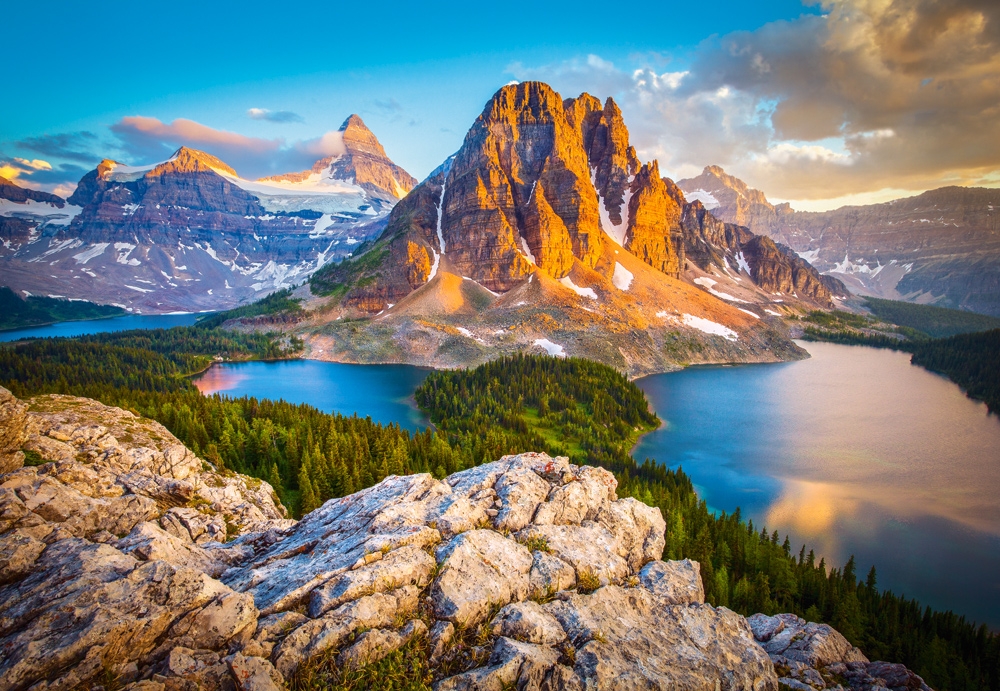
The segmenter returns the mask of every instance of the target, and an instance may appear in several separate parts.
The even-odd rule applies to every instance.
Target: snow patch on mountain
[[[707,277],[700,277],[695,279],[694,278],[694,283],[703,287],[711,294],[722,299],[735,302],[743,303],[747,303],[748,301],[737,298],[731,295],[714,289],[714,287],[718,282]]]
[[[71,257],[76,260],[77,264],[83,265],[92,259],[103,254],[105,250],[110,244],[106,242],[104,243],[96,243],[86,250]]]
[[[708,334],[717,335],[721,336],[727,340],[732,341],[738,340],[738,334],[733,330],[723,325],[704,318],[698,317],[688,314],[683,314],[681,320],[684,325],[691,327]]]
[[[718,207],[721,205],[717,198],[710,192],[700,188],[694,191],[686,193],[685,196],[688,202],[699,201],[701,202],[705,209],[710,210]]]
[[[548,355],[563,358],[567,357],[564,347],[545,338],[544,338],[534,340],[534,345],[541,347],[546,351]]]
[[[618,262],[616,262],[612,280],[613,285],[623,291],[628,291],[634,279],[634,274],[628,270]]]
[[[592,288],[586,287],[581,287],[576,285],[568,275],[558,280],[562,285],[572,290],[582,296],[595,300],[599,299],[596,293]]]

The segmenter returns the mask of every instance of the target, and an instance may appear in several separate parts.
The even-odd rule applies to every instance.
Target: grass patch
[[[311,660],[304,664],[295,675],[289,687],[291,691],[315,691],[331,689],[346,691],[430,691],[433,677],[428,660],[429,655],[425,637],[413,641],[379,661],[354,670],[341,669],[336,664],[336,653],[330,653]]]
[[[37,451],[26,449],[21,449],[25,456],[24,461],[24,466],[41,466],[47,462]]]

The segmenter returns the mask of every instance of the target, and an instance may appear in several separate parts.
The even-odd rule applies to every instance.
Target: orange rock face
[[[674,247],[672,236],[680,226],[682,208],[670,195],[666,184],[659,174],[657,161],[643,165],[632,183],[632,194],[629,206],[630,223],[625,247],[649,265],[666,274],[677,277],[679,271],[680,259]]]
[[[379,311],[432,278],[436,261],[449,272],[472,279],[492,291],[505,293],[538,269],[557,279],[567,277],[577,262],[585,268],[605,272],[615,265],[607,259],[619,245],[664,275],[679,278],[688,247],[698,264],[736,262],[736,256],[753,235],[744,228],[719,223],[698,204],[688,205],[678,185],[661,176],[656,161],[641,165],[617,104],[610,98],[603,104],[588,93],[565,101],[550,87],[537,81],[502,87],[488,103],[467,134],[460,150],[394,208],[380,243],[387,251],[389,265],[376,268],[356,264],[353,275],[330,269],[351,285],[347,302]],[[797,287],[795,267],[781,253],[762,251],[759,274],[768,286]],[[823,299],[824,290],[817,279],[802,292]]]

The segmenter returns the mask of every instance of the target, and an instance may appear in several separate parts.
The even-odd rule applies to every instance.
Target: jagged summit
[[[263,178],[260,182],[293,183],[321,183],[325,181],[345,181],[359,186],[369,193],[377,197],[393,201],[403,198],[417,183],[416,179],[389,159],[382,145],[357,114],[351,114],[338,130],[341,134],[344,152],[325,157],[317,161],[310,170]]]

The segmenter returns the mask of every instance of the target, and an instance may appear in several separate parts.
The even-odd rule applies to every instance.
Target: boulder
[[[529,575],[530,596],[534,598],[544,598],[553,596],[557,592],[573,588],[576,583],[576,571],[572,565],[545,551],[535,550],[532,554],[533,561]]]
[[[285,688],[284,680],[274,667],[268,660],[252,656],[246,657],[240,653],[236,653],[226,658],[226,662],[238,689],[242,691],[279,691]]]
[[[677,561],[654,561],[646,565],[639,573],[640,582],[662,602],[669,605],[703,604],[705,600],[704,588],[700,572],[700,563],[688,559]]]
[[[491,622],[492,631],[496,635],[534,644],[554,646],[565,640],[566,635],[559,622],[540,605],[532,600],[505,605]]]
[[[414,611],[418,603],[418,589],[414,586],[407,586],[387,593],[378,593],[364,596],[352,602],[345,604],[317,619],[309,620],[288,634],[272,655],[277,669],[288,680],[302,663],[310,658],[340,647],[351,634],[361,629],[386,628],[394,622],[397,616],[403,616]]]
[[[529,574],[533,559],[527,548],[490,530],[474,530],[459,535],[437,550],[437,559],[441,566],[440,572],[431,587],[429,597],[437,616],[467,627],[479,623],[488,613],[491,607],[526,598],[530,588]]]
[[[602,585],[621,582],[630,574],[629,563],[619,554],[619,546],[610,532],[602,525],[588,520],[579,525],[531,525],[517,534],[518,539],[524,542],[541,539],[546,543],[549,551],[560,560],[571,565],[575,569],[577,581],[587,578],[596,578]]]
[[[617,498],[615,491],[617,482],[611,473],[601,468],[582,466],[577,468],[565,479],[565,483],[553,490],[548,500],[539,506],[532,522],[537,525],[564,525],[579,524],[585,520],[594,520],[602,510],[606,510]]]
[[[144,561],[163,560],[175,566],[193,568],[215,577],[219,577],[228,566],[217,558],[214,554],[170,534],[151,522],[144,522],[136,525],[126,537],[113,543],[115,547],[125,553],[131,554]]]
[[[412,640],[426,635],[428,630],[425,624],[419,619],[411,620],[400,632],[386,629],[375,629],[361,634],[352,645],[341,653],[338,657],[338,665],[346,669],[355,669],[378,661],[407,644]]]
[[[435,559],[421,548],[413,545],[407,545],[398,549],[390,551],[376,561],[346,572],[329,581],[321,587],[313,590],[310,598],[309,611],[310,616],[317,617],[347,601],[356,599],[364,594],[380,590],[389,590],[405,585],[414,585],[420,587],[427,585],[437,565]]]
[[[869,662],[860,650],[852,645],[838,632],[828,625],[808,622],[794,615],[781,614],[776,616],[783,621],[784,625],[761,644],[768,654],[801,662],[816,669],[838,662]],[[758,629],[764,632],[778,627],[765,622],[761,619],[762,615],[755,615]]]
[[[547,499],[551,488],[549,483],[530,468],[511,469],[496,481],[496,494],[502,504],[494,521],[497,530],[515,532],[524,528],[531,522],[539,505]]]
[[[435,686],[435,691],[491,691],[496,689],[515,688],[527,691],[539,691],[544,688],[557,689],[584,689],[572,671],[559,664],[559,653],[550,648],[501,637],[495,645],[487,665],[443,680]]]

